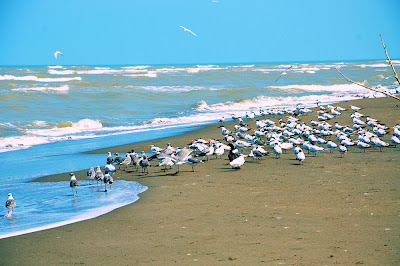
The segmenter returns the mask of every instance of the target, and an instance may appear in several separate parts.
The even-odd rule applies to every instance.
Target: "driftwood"
[[[288,68],[280,74],[280,76],[274,81],[277,82],[281,77],[281,76],[285,74],[288,70],[292,68],[292,66],[291,66]]]
[[[391,66],[394,73],[394,76],[398,83],[400,84],[400,81],[395,69],[390,59],[385,45],[384,44],[383,39],[381,33],[380,36],[384,50],[385,50],[386,56]]]
[[[338,68],[335,68],[346,80],[352,83],[363,87],[370,90],[387,95],[388,96],[400,101],[400,98],[399,98],[395,96],[390,94],[383,91],[378,90],[374,88],[369,87],[365,85],[354,81],[345,76]]]

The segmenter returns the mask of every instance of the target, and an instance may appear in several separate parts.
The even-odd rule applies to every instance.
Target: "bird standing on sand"
[[[107,163],[107,164],[111,164],[114,163],[114,157],[112,157],[111,152],[108,152]]]
[[[305,159],[305,155],[301,148],[299,148],[296,155],[296,158],[299,162],[299,164],[302,164]]]
[[[12,193],[8,193],[8,200],[6,202],[6,208],[8,209],[8,213],[4,216],[8,217],[13,214],[13,210],[16,206],[16,203],[13,197],[12,198]],[[11,209],[11,214],[10,212]]]
[[[97,181],[98,182],[100,181],[101,186],[102,184],[104,179],[104,175],[101,170],[100,167],[101,166],[97,166],[96,172],[95,174],[95,178]]]
[[[398,137],[393,134],[392,135],[391,139],[390,139],[393,144],[395,145],[395,148],[399,143],[400,145],[400,141]]]
[[[93,167],[91,167],[87,172],[87,177],[89,181],[89,185],[91,185],[91,180],[94,180],[96,175],[96,174]]]
[[[116,172],[116,170],[115,166],[109,163],[107,163],[105,167],[105,171],[108,172]]]
[[[128,166],[131,162],[131,160],[130,153],[126,153],[126,156],[125,159],[119,164],[122,165]]]
[[[148,169],[150,165],[149,160],[148,162],[148,158],[146,154],[145,153],[139,162],[139,164],[142,168],[142,172],[148,174]]]
[[[341,155],[342,158],[344,155],[347,151],[347,150],[346,146],[342,145],[339,146],[339,151]]]
[[[189,32],[195,36],[198,36],[190,30],[182,26],[178,26],[181,27],[183,29],[185,30],[183,31],[188,31]]]
[[[191,156],[189,156],[186,161],[187,161],[188,164],[192,166],[192,170],[194,173],[194,166],[200,163],[202,163],[202,160],[195,158]]]
[[[70,174],[71,178],[70,183],[70,187],[71,187],[73,192],[73,196],[77,196],[79,184],[78,181],[75,176],[74,173],[72,173]],[[76,189],[76,193],[74,195],[74,189]]]
[[[240,169],[240,168],[245,162],[245,156],[242,154],[240,154],[237,158],[230,162],[230,166],[231,165],[233,169]]]

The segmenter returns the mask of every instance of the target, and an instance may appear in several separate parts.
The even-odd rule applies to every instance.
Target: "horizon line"
[[[288,61],[277,61],[265,62],[261,61],[257,62],[218,62],[196,63],[152,63],[154,64],[148,63],[137,63],[129,64],[131,63],[111,64],[70,64],[66,65],[54,64],[49,65],[41,64],[3,64],[5,65],[0,64],[1,67],[6,67],[29,66],[37,67],[50,66],[137,66],[148,65],[152,66],[173,65],[208,65],[212,64],[217,65],[234,65],[234,64],[238,65],[253,64],[257,65],[262,64],[291,64],[312,63],[335,62],[354,62],[377,61],[388,61],[386,57],[383,59],[357,59],[335,60],[314,60],[306,61],[308,60]],[[400,58],[390,59],[393,60],[400,60]]]

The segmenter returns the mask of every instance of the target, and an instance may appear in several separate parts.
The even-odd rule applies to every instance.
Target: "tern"
[[[190,30],[182,26],[178,26],[184,29],[184,31],[188,31],[189,32],[195,36],[198,36]]]
[[[56,60],[57,58],[58,53],[59,54],[63,56],[63,54],[59,51],[55,51],[54,54]]]

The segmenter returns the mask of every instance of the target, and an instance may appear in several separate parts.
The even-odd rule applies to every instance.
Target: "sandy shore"
[[[212,158],[206,163],[196,166],[193,173],[189,165],[183,165],[179,174],[175,175],[173,170],[165,172],[159,167],[153,167],[148,176],[135,171],[133,167],[115,174],[115,178],[137,181],[150,188],[134,203],[93,219],[52,229],[0,240],[1,265],[19,264],[26,265],[61,264],[106,264],[129,265],[148,264],[161,265],[177,263],[209,265],[223,263],[232,263],[236,265],[258,264],[323,265],[341,264],[400,265],[400,207],[399,203],[400,175],[400,146],[386,148],[381,152],[373,147],[362,154],[357,147],[351,147],[343,159],[338,152],[323,152],[314,157],[307,154],[303,165],[298,165],[291,150],[277,159],[273,155],[262,158],[261,163],[249,158],[240,170],[232,170],[225,154],[221,160]],[[99,150],[106,155],[106,151],[119,152],[149,150],[149,143],[164,147],[169,142],[174,146],[184,147],[193,138],[221,138],[220,131],[214,124],[179,136]],[[391,127],[400,119],[400,102],[390,98],[355,100],[351,103],[364,108],[359,112],[377,119]],[[68,173],[43,178],[38,181],[52,181],[69,180]],[[350,124],[349,110],[335,120],[342,124]],[[302,121],[316,118],[314,113],[300,117]],[[85,171],[76,172],[78,180],[85,180]],[[349,102],[342,102],[337,105],[348,108]],[[226,123],[228,129],[233,130],[233,123]],[[248,124],[254,128],[255,123],[247,119]],[[382,139],[389,142],[390,134]],[[275,122],[280,117],[271,117]]]

